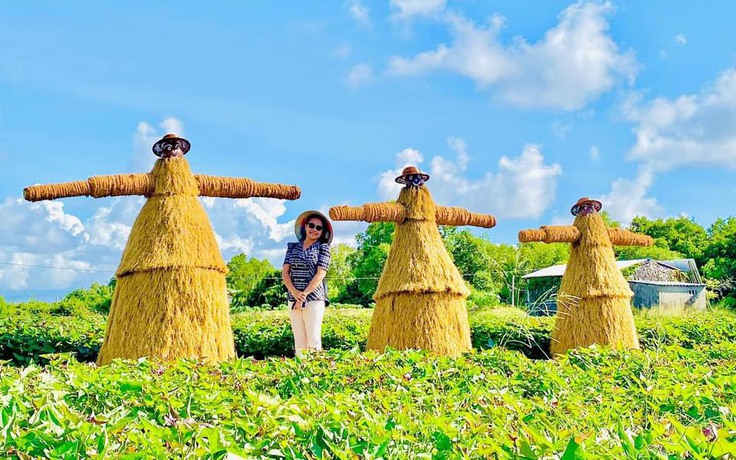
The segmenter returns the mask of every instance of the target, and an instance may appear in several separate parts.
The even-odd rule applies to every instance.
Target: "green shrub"
[[[7,360],[19,364],[26,364],[30,362],[47,362],[43,356],[47,354],[73,352],[80,361],[95,361],[103,339],[106,316],[89,312],[79,316],[60,316],[26,311],[15,315],[0,318],[0,360]]]
[[[185,359],[164,364],[147,360],[119,361],[99,368],[60,358],[46,367],[30,366],[23,368],[0,367],[1,422],[0,451],[8,458],[70,458],[181,459],[185,458],[396,459],[698,459],[733,458],[736,435],[735,395],[736,345],[728,343],[689,350],[673,346],[654,351],[575,350],[556,361],[528,360],[520,354],[494,348],[456,358],[434,357],[417,351],[358,354],[354,351],[332,351],[314,354],[305,359],[235,360],[212,366]]]
[[[75,316],[54,316],[47,307],[54,304],[32,303],[32,310],[0,318],[0,358],[21,364],[32,362],[46,362],[43,354],[74,352],[81,361],[93,361],[103,339],[105,316],[89,311]],[[481,310],[470,314],[471,339],[474,349],[502,348],[518,351],[531,359],[548,358],[550,337],[555,318],[526,316],[519,308],[500,308]],[[722,310],[681,317],[635,318],[642,348],[655,349],[673,345],[691,348],[697,345],[715,344],[736,341],[736,315]],[[286,309],[273,311],[249,311],[231,315],[236,351],[241,356],[252,356],[259,359],[269,356],[293,356],[293,336]],[[324,348],[346,350],[356,347],[364,350],[373,309],[328,308],[324,319],[322,339]]]

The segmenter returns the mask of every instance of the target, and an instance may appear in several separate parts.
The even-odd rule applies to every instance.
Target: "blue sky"
[[[0,292],[74,288],[109,279],[117,266],[129,229],[142,203],[141,198],[76,198],[33,204],[20,200],[25,185],[85,179],[94,175],[149,171],[154,159],[150,145],[168,130],[183,134],[194,146],[187,157],[195,173],[248,177],[256,180],[300,185],[303,197],[298,201],[209,199],[204,202],[226,259],[240,252],[279,263],[295,218],[302,210],[393,199],[398,192],[392,177],[410,162],[433,175],[427,185],[438,203],[496,215],[497,228],[473,231],[498,243],[515,243],[518,229],[571,222],[570,207],[580,196],[597,197],[614,217],[626,223],[635,215],[658,217],[688,215],[707,228],[716,218],[731,216],[736,192],[736,39],[732,20],[736,6],[730,2],[564,2],[552,1],[350,0],[342,2],[234,2],[204,6],[199,2],[1,2],[0,7],[0,165]],[[338,242],[351,242],[364,224],[338,224]]]

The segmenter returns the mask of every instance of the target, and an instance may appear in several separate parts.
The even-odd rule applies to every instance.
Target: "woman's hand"
[[[294,295],[295,298],[297,302],[302,303],[303,303],[306,301],[307,295],[304,291],[297,291],[296,295]]]

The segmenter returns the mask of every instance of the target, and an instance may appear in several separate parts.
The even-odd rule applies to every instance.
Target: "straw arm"
[[[580,230],[573,226],[544,226],[537,229],[533,229],[521,230],[518,235],[519,241],[523,243],[528,242],[561,243],[573,243],[579,240],[581,236]]]
[[[330,217],[336,221],[355,221],[378,222],[394,222],[401,223],[405,218],[405,208],[401,204],[395,203],[368,203],[361,206],[354,207],[350,206],[335,206],[330,208],[329,213]]]
[[[142,174],[126,174],[116,175],[94,176],[86,180],[61,183],[30,186],[24,189],[24,198],[29,201],[37,201],[80,196],[91,196],[97,198],[109,196],[138,195],[150,195],[153,191],[153,181],[149,173]]]
[[[435,213],[436,223],[439,225],[462,226],[474,226],[478,227],[491,228],[496,225],[496,220],[493,215],[487,214],[474,213],[462,208],[456,207],[438,206]]]
[[[608,228],[608,234],[612,245],[625,246],[651,246],[653,243],[653,239],[651,236],[639,234],[627,230],[612,228]]]
[[[239,198],[262,197],[274,198],[292,200],[298,199],[301,195],[301,191],[299,187],[295,185],[289,185],[270,183],[257,182],[247,178],[243,178],[201,175],[195,175],[198,184],[200,196],[227,198]]]

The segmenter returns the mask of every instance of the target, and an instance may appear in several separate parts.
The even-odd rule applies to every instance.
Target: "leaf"
[[[575,436],[571,436],[566,448],[562,455],[560,460],[572,460],[581,459],[585,458],[582,450],[580,445],[575,440]]]

